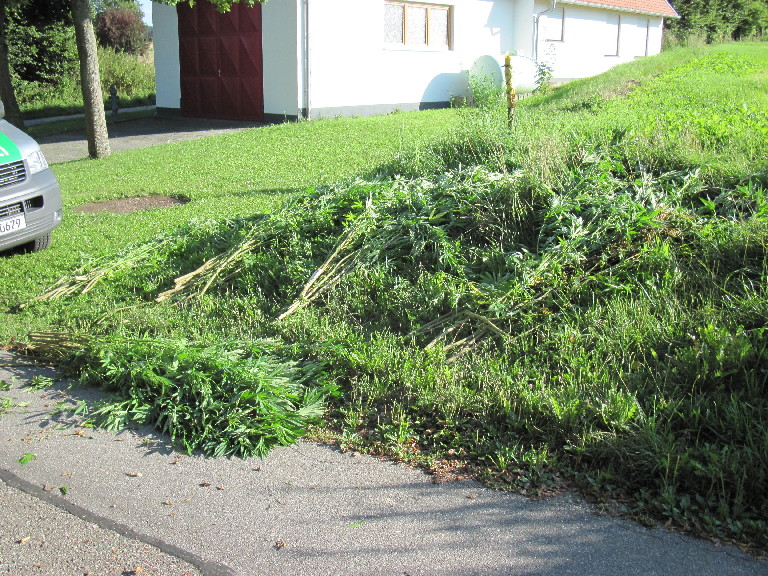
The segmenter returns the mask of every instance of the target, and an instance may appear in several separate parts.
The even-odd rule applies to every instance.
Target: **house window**
[[[564,7],[559,7],[547,15],[545,22],[545,41],[555,41],[560,42],[564,41],[565,9]]]
[[[621,25],[621,15],[617,14],[609,14],[607,17],[605,39],[605,50],[604,54],[607,56],[619,56],[620,37]]]
[[[452,13],[451,7],[447,5],[426,4],[413,2],[404,2],[386,1],[384,17],[384,39],[386,44],[397,44],[406,46],[440,48],[449,49],[451,44],[450,31],[450,25]]]

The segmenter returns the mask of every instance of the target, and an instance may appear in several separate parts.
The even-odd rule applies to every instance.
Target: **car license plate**
[[[25,228],[26,226],[25,216],[23,214],[19,214],[15,216],[8,219],[0,220],[0,235],[9,234],[18,230]]]

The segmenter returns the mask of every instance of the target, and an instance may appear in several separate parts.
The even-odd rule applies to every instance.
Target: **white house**
[[[489,55],[498,58],[507,53],[533,58],[552,67],[554,79],[569,79],[595,75],[615,65],[660,52],[664,17],[678,17],[668,0],[442,0],[438,3],[403,0],[271,0],[263,6],[234,5],[230,13],[220,14],[205,0],[198,0],[192,9],[186,4],[175,7],[153,3],[157,106],[159,111],[200,117],[278,121],[287,119],[380,114],[394,111],[446,107],[452,98],[468,94],[467,72],[478,58]]]

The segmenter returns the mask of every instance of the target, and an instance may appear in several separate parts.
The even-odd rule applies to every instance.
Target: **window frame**
[[[447,4],[428,3],[408,0],[384,0],[384,6],[390,5],[401,6],[403,10],[402,39],[399,43],[385,41],[386,48],[396,48],[416,50],[449,51],[454,49],[453,32],[454,6]],[[421,44],[409,44],[407,35],[408,29],[408,7],[426,8],[425,24],[426,34],[425,43]],[[432,9],[447,10],[448,18],[446,37],[446,44],[434,44],[430,43],[430,21]]]

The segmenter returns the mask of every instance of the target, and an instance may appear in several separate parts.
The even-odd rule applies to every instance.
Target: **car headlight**
[[[27,154],[26,158],[30,175],[33,175],[44,170],[48,168],[48,164],[41,150],[39,148]]]

